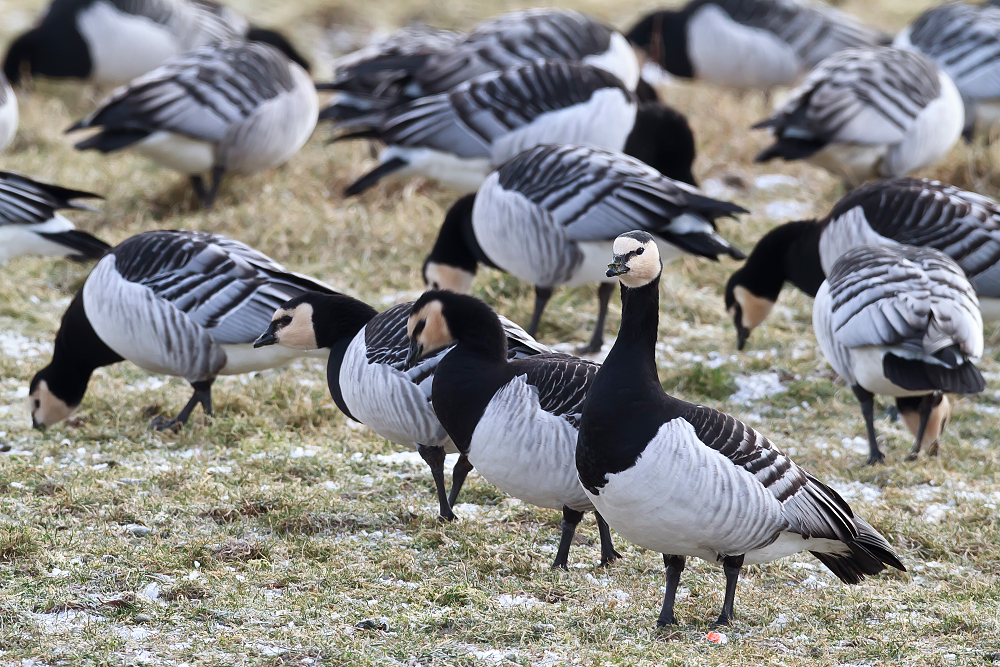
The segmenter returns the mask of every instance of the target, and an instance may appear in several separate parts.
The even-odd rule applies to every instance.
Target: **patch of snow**
[[[30,358],[37,357],[43,354],[48,355],[52,354],[53,346],[44,342],[33,339],[17,334],[6,332],[0,332],[0,351],[4,356],[16,359]]]
[[[465,519],[474,519],[480,516],[483,510],[482,506],[470,503],[459,503],[452,507],[453,512],[458,518]]]
[[[868,504],[874,503],[883,495],[883,490],[879,487],[857,481],[847,482],[848,483],[835,481],[826,483],[847,501],[859,501]],[[865,450],[863,453],[867,453],[867,444]]]
[[[933,503],[926,507],[922,515],[923,520],[929,523],[938,524],[949,513],[956,507],[953,501],[946,503]]]
[[[812,206],[806,203],[793,200],[778,200],[768,203],[765,207],[765,214],[769,220],[778,220],[790,218],[798,219],[806,217],[812,212]]]
[[[289,455],[290,458],[294,459],[306,457],[315,457],[318,453],[317,449],[308,447],[304,448],[300,446],[294,449]]]
[[[777,372],[764,372],[746,376],[736,376],[734,380],[737,386],[737,391],[732,394],[730,398],[733,402],[744,405],[786,391],[785,387],[781,383]]]
[[[754,187],[759,190],[771,190],[780,187],[795,187],[799,186],[799,181],[794,177],[782,174],[764,174],[755,178],[754,183]]]
[[[531,596],[521,596],[523,595],[514,596],[507,594],[501,594],[497,599],[498,606],[503,607],[533,607],[544,606],[543,602]]]
[[[869,445],[867,439],[861,436],[857,436],[853,438],[843,438],[841,441],[842,446],[846,449],[860,455],[867,455],[869,452]]]
[[[405,464],[422,466],[426,465],[421,456],[416,451],[405,451],[384,455],[377,454],[372,457],[378,462],[389,465],[401,465]]]

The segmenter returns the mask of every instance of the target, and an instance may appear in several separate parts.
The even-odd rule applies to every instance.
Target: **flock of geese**
[[[239,241],[208,233],[178,230],[140,233],[113,247],[81,231],[59,213],[95,195],[0,172],[0,261],[24,253],[97,261],[62,318],[51,361],[30,380],[29,409],[35,427],[52,427],[79,409],[95,369],[125,360],[151,372],[185,378],[194,392],[177,417],[154,419],[155,429],[179,429],[199,405],[210,415],[215,377],[274,368],[303,355],[327,359],[329,388],[339,410],[392,442],[415,449],[431,468],[443,519],[447,520],[470,470],[526,503],[563,511],[562,534],[554,566],[566,567],[575,528],[589,510],[598,518],[603,565],[619,558],[610,532],[663,554],[667,585],[658,625],[675,623],[674,598],[687,556],[723,564],[727,586],[718,624],[731,622],[740,568],[809,550],[846,584],[903,565],[888,542],[833,490],[799,467],[762,434],[727,414],[664,394],[655,366],[660,279],[665,263],[681,255],[746,260],[725,286],[725,306],[742,348],[775,305],[785,281],[814,296],[814,330],[824,356],[857,396],[865,420],[872,463],[883,461],[873,422],[874,395],[893,396],[919,450],[935,453],[951,412],[947,394],[981,393],[986,382],[974,363],[983,352],[983,318],[1000,318],[1000,205],[983,196],[906,174],[940,160],[963,134],[987,133],[1000,122],[1000,8],[955,2],[928,10],[895,38],[824,5],[791,0],[693,0],[681,9],[654,12],[624,34],[574,10],[540,9],[502,15],[463,34],[414,25],[335,62],[331,81],[315,84],[306,61],[286,38],[208,0],[55,0],[34,28],[11,43],[3,67],[0,143],[9,144],[18,126],[16,87],[27,77],[58,77],[121,86],[68,132],[92,131],[75,148],[110,153],[129,149],[187,176],[200,203],[213,207],[225,176],[263,171],[293,158],[321,119],[332,123],[337,140],[364,139],[383,145],[378,165],[345,190],[352,197],[388,177],[426,176],[463,193],[449,211],[421,270],[428,292],[383,312],[283,266]],[[678,76],[742,91],[794,87],[784,103],[755,127],[769,130],[775,140],[756,159],[808,160],[838,175],[852,189],[824,219],[790,222],[772,229],[746,257],[718,231],[720,222],[748,211],[700,192],[692,172],[696,142],[686,119],[639,76],[646,61]],[[599,317],[585,354],[601,349],[609,299],[620,284],[623,307],[620,331],[604,363],[554,352],[533,338],[556,286],[598,284]],[[469,295],[480,263],[535,285],[535,309],[526,331]],[[460,453],[448,490],[443,467],[448,452]],[[321,110],[316,90],[334,93]]]

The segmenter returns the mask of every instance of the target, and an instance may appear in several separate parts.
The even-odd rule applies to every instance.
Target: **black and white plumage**
[[[186,231],[150,231],[130,237],[111,250],[95,267],[63,316],[51,363],[36,374],[30,384],[29,402],[34,426],[48,427],[68,417],[81,403],[92,372],[99,367],[126,360],[150,372],[177,376],[188,380],[196,391],[175,420],[154,419],[157,428],[172,428],[184,424],[198,402],[211,415],[211,385],[216,376],[238,374],[278,367],[306,353],[283,347],[255,350],[252,343],[269,322],[275,309],[291,298],[308,291],[335,293],[330,287],[315,279],[289,271],[271,259],[241,243],[214,234]],[[307,353],[326,358],[328,350]]]
[[[339,139],[366,138],[379,140],[388,145],[380,155],[380,165],[348,187],[344,194],[356,195],[387,175],[423,174],[465,192],[475,192],[493,168],[523,151],[543,143],[589,145],[619,151],[638,157],[671,178],[694,184],[691,166],[695,156],[694,138],[686,119],[680,113],[656,103],[640,105],[635,94],[613,75],[596,66],[567,61],[541,61],[481,75],[444,94],[430,96],[380,112],[363,115],[338,124]]]
[[[0,72],[0,151],[6,149],[12,142],[17,132],[19,121],[19,111],[17,98],[9,82],[4,74]]]
[[[945,155],[960,137],[964,121],[964,107],[960,94],[948,75],[922,54],[890,47],[846,49],[823,60],[770,118],[755,125],[754,129],[766,128],[771,130],[776,142],[756,156],[756,162],[765,162],[775,158],[790,160],[804,159],[828,170],[853,187],[873,178],[902,176],[933,163]]]
[[[576,527],[585,512],[594,509],[580,485],[574,464],[580,410],[599,366],[592,362],[564,354],[541,354],[510,362],[505,333],[496,314],[477,298],[448,291],[430,291],[423,294],[413,306],[407,325],[412,361],[446,348],[453,348],[441,360],[434,375],[431,395],[434,411],[454,443],[482,476],[506,493],[535,506],[563,510],[562,537],[553,567],[567,567],[567,556]],[[602,548],[602,565],[619,557],[612,544],[607,526],[598,514]]]
[[[878,31],[864,26],[852,17],[827,6],[795,0],[692,0],[679,10],[657,11],[641,19],[627,34],[629,40],[648,54],[651,59],[675,76],[696,79],[741,90],[770,88],[795,84],[802,75],[825,58],[846,48],[879,45],[888,39]]]
[[[81,79],[104,85],[122,85],[160,66],[166,61],[196,48],[225,41],[257,41],[270,43],[306,69],[310,66],[283,35],[272,30],[253,27],[239,14],[211,0],[53,0],[35,27],[18,37],[9,47],[4,64],[4,72],[13,84],[18,84],[25,69],[35,76]]]
[[[924,179],[900,178],[875,181],[851,191],[837,203],[824,219],[786,223],[773,229],[760,240],[743,266],[730,277],[725,296],[727,312],[734,318],[740,350],[753,329],[768,317],[786,280],[813,297],[838,259],[848,250],[861,245],[909,245],[933,248],[943,252],[959,264],[975,288],[983,320],[1000,320],[1000,205],[987,197],[938,182]]]
[[[452,509],[462,485],[472,466],[464,456],[455,464],[451,494],[444,487],[443,466],[445,453],[458,451],[439,421],[431,405],[431,389],[436,367],[449,350],[441,349],[414,364],[408,363],[409,342],[406,325],[413,303],[400,304],[381,313],[359,300],[340,294],[305,293],[281,305],[274,314],[271,322],[255,343],[255,347],[278,345],[304,351],[330,349],[327,373],[329,388],[337,406],[346,416],[367,426],[379,435],[393,442],[416,450],[429,465],[437,488],[441,518],[454,519]],[[503,318],[502,323],[511,359],[548,352],[516,325]]]
[[[709,198],[692,186],[667,178],[648,165],[622,154],[592,147],[543,145],[524,152],[505,163],[488,177],[474,198],[460,200],[449,215],[424,266],[424,280],[432,286],[467,292],[474,276],[477,262],[486,262],[536,286],[536,303],[528,334],[535,335],[545,306],[555,286],[599,282],[600,312],[592,340],[583,352],[597,352],[602,345],[604,320],[614,283],[607,278],[605,257],[616,236],[631,229],[642,228],[654,234],[666,258],[673,259],[687,253],[715,260],[722,254],[741,259],[745,256],[717,233],[715,222],[719,218],[747,212],[737,205]]]
[[[0,265],[13,257],[23,255],[36,255],[66,257],[75,261],[96,260],[101,258],[111,246],[86,232],[76,230],[74,224],[56,211],[63,209],[83,209],[87,208],[73,202],[78,199],[102,198],[95,194],[43,183],[12,172],[0,171]]]
[[[105,154],[128,148],[190,177],[196,193],[207,208],[213,204],[223,173],[250,174],[280,165],[293,156],[309,138],[317,121],[318,97],[307,72],[270,45],[253,42],[206,46],[174,59],[112,93],[97,110],[66,131],[96,128],[101,131],[75,145],[78,150],[95,149]],[[202,175],[210,171],[213,177],[210,188],[206,188]]]
[[[723,564],[727,580],[725,600],[718,622],[726,625],[733,619],[736,584],[742,565],[769,561],[809,550],[845,583],[853,584],[890,566],[904,570],[891,546],[834,491],[803,470],[761,434],[727,414],[668,396],[659,383],[655,360],[658,318],[659,282],[662,266],[653,236],[639,230],[622,235],[615,242],[608,274],[622,281],[622,324],[617,340],[593,382],[582,411],[576,459],[580,480],[598,511],[623,538],[663,554],[668,586],[657,625],[675,624],[674,599],[686,556]]]
[[[873,417],[874,394],[896,397],[899,410],[916,439],[909,458],[914,460],[926,440],[932,455],[937,453],[937,442],[949,418],[950,406],[944,393],[980,393],[985,387],[984,378],[974,363],[983,353],[983,327],[976,294],[961,268],[948,256],[929,247],[866,245],[851,249],[839,258],[816,295],[813,311],[813,327],[824,356],[836,372],[853,388],[864,414],[870,446],[869,464],[885,460],[876,440]]]

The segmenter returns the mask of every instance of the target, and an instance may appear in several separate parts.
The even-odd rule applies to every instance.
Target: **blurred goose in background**
[[[385,111],[363,115],[337,124],[338,140],[359,138],[378,139],[389,146],[380,154],[380,164],[345,190],[347,196],[357,195],[387,175],[425,175],[464,192],[476,191],[493,168],[521,152],[542,143],[590,145],[631,154],[671,178],[694,184],[691,168],[695,155],[695,142],[687,120],[676,111],[656,103],[639,104],[635,94],[613,75],[595,66],[565,61],[545,61],[481,75],[444,94],[426,97]]]
[[[901,244],[934,248],[943,252],[959,264],[976,290],[983,320],[1000,320],[1000,205],[986,197],[935,181],[923,179],[899,178],[872,182],[850,192],[836,204],[824,219],[785,223],[769,231],[757,244],[742,267],[732,274],[725,290],[725,305],[737,329],[739,350],[743,348],[752,330],[763,322],[775,304],[786,280],[813,298],[836,262],[848,250],[864,244],[891,245]]]
[[[743,260],[744,255],[716,232],[716,219],[748,211],[734,204],[709,198],[692,186],[669,179],[647,165],[622,154],[591,147],[542,145],[524,152],[502,165],[486,179],[476,195],[460,199],[449,213],[422,271],[426,283],[433,288],[464,292],[470,289],[479,261],[500,269],[535,285],[535,305],[528,333],[535,336],[545,307],[556,286],[599,282],[599,315],[590,343],[579,352],[588,354],[601,350],[606,312],[615,283],[606,276],[606,252],[618,234],[638,227],[653,233],[667,261],[687,253],[716,260],[720,254]]]
[[[19,116],[18,101],[12,88],[6,77],[0,72],[0,151],[6,149],[12,142],[16,135],[19,122]]]
[[[944,157],[960,137],[964,123],[964,106],[959,93],[949,76],[923,55],[890,47],[875,47],[843,50],[822,61],[769,119],[754,125],[754,129],[770,129],[776,142],[761,152],[754,161],[766,162],[772,159],[806,160],[842,178],[849,188],[875,178],[900,176],[929,165]]]
[[[268,327],[254,343],[254,347],[277,345],[303,351],[328,349],[330,353],[327,369],[328,387],[338,408],[350,419],[362,423],[387,440],[416,450],[431,469],[438,496],[441,517],[448,520],[455,519],[452,509],[472,465],[463,453],[454,467],[451,493],[446,492],[443,473],[444,455],[458,451],[439,421],[431,405],[431,389],[436,369],[449,348],[439,350],[414,363],[407,363],[409,345],[406,324],[414,303],[400,304],[380,313],[367,304],[346,295],[309,292],[291,299],[276,310]],[[511,358],[519,358],[549,351],[511,322],[502,317],[501,322],[507,341],[507,351]]]
[[[599,366],[592,362],[563,354],[540,354],[510,362],[505,333],[498,315],[476,298],[447,291],[428,291],[414,303],[406,327],[410,343],[409,359],[416,361],[445,348],[452,348],[439,364],[434,375],[431,395],[434,411],[458,448],[484,477],[502,491],[534,506],[563,511],[562,536],[552,568],[568,568],[568,554],[576,528],[585,512],[595,510],[580,485],[574,462],[580,411]],[[597,513],[603,566],[620,557],[614,548],[607,524]]]
[[[78,199],[94,198],[101,199],[100,195],[39,182],[16,173],[0,171],[0,264],[6,263],[10,258],[21,255],[36,255],[66,257],[74,261],[98,260],[111,248],[108,244],[86,232],[76,230],[74,224],[58,213],[60,209],[86,210],[87,207],[73,203]]]
[[[254,27],[236,12],[209,0],[53,0],[35,27],[18,37],[9,47],[4,63],[4,73],[15,86],[25,70],[33,76],[83,79],[97,84],[122,85],[160,66],[170,59],[202,46],[232,40],[244,40],[270,43],[307,70],[309,65],[284,36],[276,31]]]
[[[172,60],[112,93],[95,112],[69,128],[67,132],[95,128],[101,131],[75,145],[78,150],[95,149],[105,154],[129,148],[167,167],[188,175],[196,194],[206,209],[213,205],[224,173],[250,174],[283,164],[305,144],[315,127],[319,104],[313,84],[306,71],[272,47],[258,42],[204,47]],[[207,187],[202,175],[211,171],[211,185]]]
[[[885,44],[889,38],[878,31],[863,25],[852,17],[828,6],[794,0],[692,0],[680,9],[657,11],[641,19],[627,34],[629,41],[644,52],[649,58],[674,76],[702,81],[739,90],[761,89],[767,91],[777,86],[794,85],[802,75],[827,57],[846,48]]]
[[[972,394],[985,390],[985,379],[973,363],[983,354],[983,326],[975,292],[961,268],[950,257],[932,248],[897,245],[863,245],[850,250],[839,258],[819,290],[813,308],[813,327],[820,346],[831,367],[851,386],[860,404],[866,424],[870,450],[868,464],[884,462],[884,456],[877,445],[873,415],[875,394],[893,396],[906,425],[916,439],[908,460],[914,460],[925,443],[931,455],[937,455],[938,442],[950,416],[950,404],[944,393]]]
[[[663,554],[667,586],[657,626],[676,624],[674,602],[686,556],[722,564],[727,579],[724,602],[717,624],[727,625],[733,620],[736,587],[742,567],[809,551],[846,584],[855,584],[889,566],[906,571],[890,545],[873,527],[856,515],[839,494],[807,473],[762,435],[728,414],[673,398],[664,392],[658,378],[655,358],[659,312],[659,284],[662,268],[655,239],[643,230],[625,233],[615,241],[608,276],[619,277],[622,284],[622,324],[616,341],[593,381],[581,413],[576,458],[579,480],[596,509],[621,536],[638,545]]]
[[[185,378],[194,388],[193,396],[175,419],[155,418],[152,426],[164,430],[182,426],[200,402],[208,416],[212,414],[211,386],[217,376],[238,374],[278,367],[295,358],[308,355],[326,358],[328,350],[306,352],[284,347],[255,350],[251,344],[270,321],[273,311],[291,298],[311,290],[334,295],[332,288],[317,280],[287,270],[267,256],[231,239],[208,233],[185,231],[151,231],[132,236],[114,248],[97,264],[63,316],[50,364],[34,375],[29,388],[29,405],[34,426],[44,428],[68,418],[80,405],[94,369],[127,360],[150,372]]]

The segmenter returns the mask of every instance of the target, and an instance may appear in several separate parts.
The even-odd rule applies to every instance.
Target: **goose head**
[[[445,304],[440,293],[427,292],[414,305],[412,312],[407,321],[407,335],[410,341],[406,364],[410,365],[427,354],[431,353],[451,345],[455,340],[445,316]]]
[[[737,346],[739,351],[743,350],[752,331],[766,319],[775,305],[776,301],[756,294],[742,282],[743,275],[742,270],[737,270],[730,278],[725,289],[725,304],[727,312],[732,319],[737,332]]]
[[[29,389],[28,403],[33,427],[41,430],[54,425],[68,418],[79,406],[79,401],[72,401],[60,397],[50,388],[51,374],[51,367],[47,367],[37,373],[32,380]]]
[[[621,283],[628,288],[636,288],[644,286],[656,280],[660,275],[662,267],[658,248],[652,235],[643,231],[631,231],[618,236],[613,244],[614,260],[609,266],[607,273],[607,277],[618,277]]]
[[[447,290],[461,294],[470,293],[478,267],[477,255],[470,246],[470,242],[475,243],[475,237],[472,228],[472,217],[476,194],[469,194],[456,201],[447,212],[432,250],[425,260],[422,269],[422,275],[426,288],[430,290]]]

